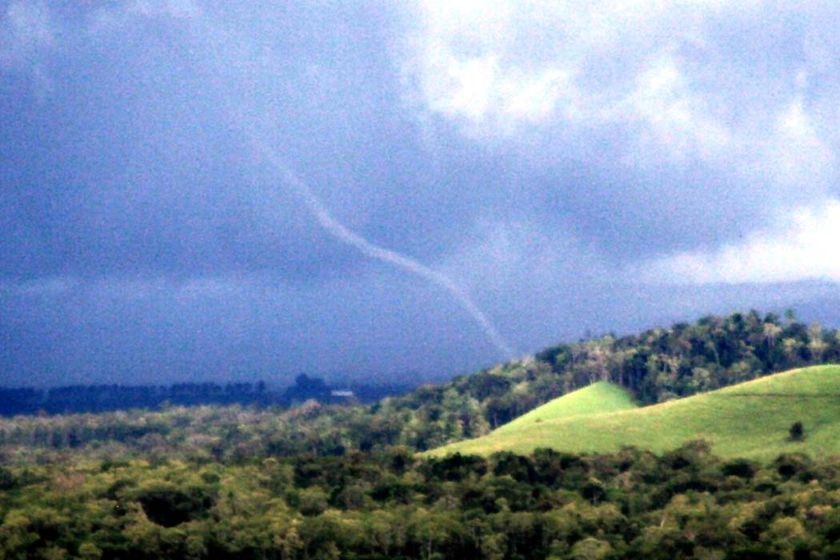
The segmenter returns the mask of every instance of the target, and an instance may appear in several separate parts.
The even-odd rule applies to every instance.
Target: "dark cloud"
[[[304,372],[399,375],[411,370],[435,378],[487,364],[502,357],[446,290],[369,258],[323,229],[284,176],[253,149],[254,138],[276,152],[340,222],[374,243],[399,252],[448,275],[493,319],[499,332],[523,353],[586,332],[633,329],[714,311],[824,299],[833,283],[816,288],[795,281],[817,277],[835,281],[831,267],[809,265],[832,227],[825,211],[837,197],[837,44],[832,7],[801,9],[762,6],[598,3],[580,10],[501,1],[494,10],[429,2],[417,7],[356,4],[317,6],[306,3],[221,5],[187,0],[145,0],[74,5],[58,2],[0,2],[0,119],[0,195],[0,366],[14,382],[280,377]],[[748,257],[764,240],[797,237],[783,286],[713,286],[685,262],[718,268],[723,248]],[[769,266],[762,260],[744,282],[761,281]],[[796,211],[815,218],[785,225]]]

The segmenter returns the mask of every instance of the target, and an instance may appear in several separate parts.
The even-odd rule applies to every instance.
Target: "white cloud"
[[[816,89],[828,78],[824,68],[830,46],[820,43],[822,56],[802,55],[801,66],[784,72],[784,61],[756,71],[766,61],[746,59],[763,53],[745,53],[731,34],[754,32],[786,16],[787,6],[767,9],[760,0],[738,3],[722,1],[578,1],[538,2],[502,0],[493,3],[423,1],[408,26],[398,55],[407,99],[422,123],[441,119],[454,123],[470,138],[513,141],[540,131],[555,146],[559,132],[578,143],[596,128],[626,139],[616,155],[632,165],[701,163],[715,167],[739,170],[743,179],[790,184],[803,178],[833,177],[832,148],[824,138],[833,132],[814,125],[818,114],[802,93],[806,88],[810,66],[822,73]],[[815,53],[814,28],[824,17],[806,18],[800,36],[802,52]],[[734,26],[730,33],[718,33],[722,20]],[[823,103],[827,107],[837,106],[836,99]]]
[[[192,0],[136,0],[126,6],[128,11],[149,17],[162,16],[160,15],[176,18],[192,18],[197,16],[201,13],[197,4]]]
[[[622,112],[636,110],[647,93],[634,88],[662,85],[645,83],[644,79],[657,79],[645,68],[638,84],[632,79],[632,73],[648,55],[681,41],[696,42],[697,28],[695,3],[652,2],[638,0],[630,2],[527,2],[511,1],[458,3],[431,1],[422,3],[415,27],[409,31],[400,59],[410,98],[422,109],[458,122],[471,134],[493,135],[514,133],[521,127],[560,121],[568,123],[626,120],[628,116]],[[684,115],[671,106],[671,112],[657,116],[656,126],[663,127],[665,119],[676,118],[675,126],[684,127]],[[627,66],[610,75],[598,67],[615,62],[616,56],[627,59]],[[637,47],[639,36],[647,42],[637,53],[625,52],[628,47]],[[603,79],[597,85],[590,74],[600,74]],[[675,36],[675,29],[681,29],[682,36]],[[696,114],[700,107],[691,107]],[[707,3],[713,9],[717,3]]]
[[[49,10],[46,4],[42,2],[13,2],[7,7],[6,16],[10,31],[19,45],[25,47],[49,46],[53,43],[54,37]]]
[[[0,67],[4,66],[12,68],[21,67],[27,68],[31,66],[40,50],[52,46],[55,41],[55,32],[48,6],[43,2],[23,2],[19,1],[10,3],[4,13],[0,15]]]
[[[43,100],[52,90],[52,82],[44,64],[45,53],[55,45],[57,31],[50,11],[46,3],[38,1],[23,2],[19,1],[9,4],[4,14],[0,14],[0,71],[9,70],[27,75],[36,99]]]
[[[834,166],[834,155],[815,127],[812,116],[806,111],[802,97],[798,96],[778,114],[775,125],[767,146],[766,161],[767,167],[777,181],[784,184],[799,186],[805,184],[824,185],[832,180]]]
[[[451,116],[462,116],[471,121],[479,122],[485,118],[491,101],[492,89],[498,71],[496,61],[491,57],[476,58],[461,60],[454,59],[429,61],[430,64],[439,64],[443,72],[443,80],[423,84],[427,89],[424,93],[428,96],[432,110]],[[441,53],[442,58],[446,57],[446,53]]]
[[[518,19],[524,17],[532,22],[540,19],[540,14],[553,9],[537,3],[492,2],[447,2],[429,1],[420,6],[417,27],[409,32],[404,44],[400,61],[409,96],[416,107],[458,122],[470,134],[482,135],[491,132],[511,133],[518,125],[542,122],[573,105],[576,95],[567,70],[555,64],[527,67],[509,59],[510,43],[517,32]]]
[[[637,76],[635,88],[628,96],[626,102],[617,107],[617,117],[641,124],[638,152],[633,156],[643,161],[647,154],[665,154],[681,162],[693,157],[704,160],[721,158],[733,143],[732,134],[728,127],[714,118],[700,95],[691,91],[689,82],[672,56],[666,55],[654,61]]]
[[[99,7],[91,12],[88,19],[88,31],[93,34],[113,32],[133,23],[138,19],[169,18],[177,20],[188,20],[200,16],[202,12],[198,4],[193,0],[128,0],[114,5],[106,5]]]
[[[643,265],[632,274],[639,274],[649,281],[671,283],[700,284],[722,283],[726,284],[790,282],[804,280],[824,280],[840,282],[840,253],[837,249],[837,244],[840,239],[840,200],[833,198],[811,206],[798,209],[776,229],[754,233],[741,243],[729,244],[712,251],[691,251],[665,257]]]

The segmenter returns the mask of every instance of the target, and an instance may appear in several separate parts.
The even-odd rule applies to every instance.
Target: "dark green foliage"
[[[165,527],[172,527],[190,520],[206,516],[213,503],[213,498],[203,489],[194,487],[183,490],[174,488],[168,485],[161,485],[144,490],[136,495],[135,499],[139,502],[147,516],[151,521]]]
[[[0,466],[0,491],[9,490],[15,487],[17,483],[16,477],[13,474],[9,469],[2,466]]]
[[[633,448],[606,455],[569,455],[543,449],[528,457],[503,452],[488,458],[465,456],[423,460],[407,457],[404,449],[391,449],[379,454],[349,454],[339,458],[311,455],[227,464],[169,459],[103,464],[67,460],[37,465],[4,467],[16,482],[14,488],[0,491],[0,558],[274,558],[294,560],[309,558],[517,558],[528,560],[551,558],[600,558],[618,560],[641,558],[752,558],[819,559],[840,557],[840,466],[835,459],[807,460],[797,455],[784,455],[770,465],[737,460],[721,463],[702,442],[691,442],[659,457]],[[820,473],[819,478],[809,478],[802,473]]]
[[[486,473],[487,469],[486,460],[478,456],[465,456],[458,453],[439,459],[430,459],[424,463],[424,468],[422,469],[428,480],[445,481],[460,481],[473,476],[480,476]]]
[[[766,545],[755,543],[751,543],[741,546],[729,552],[726,557],[727,560],[783,560],[783,556],[779,553],[769,549]]]
[[[795,476],[806,481],[811,477],[810,467],[811,461],[806,455],[800,454],[783,454],[776,459],[775,464],[778,473],[785,481]]]
[[[758,465],[754,462],[742,459],[737,459],[726,463],[722,467],[722,473],[727,476],[733,476],[749,480],[753,478],[758,469]]]
[[[594,505],[596,505],[606,497],[607,493],[602,483],[598,480],[592,477],[587,483],[582,486],[580,492],[583,497]]]
[[[537,477],[536,472],[531,461],[524,457],[508,452],[502,452],[495,455],[494,458],[496,465],[492,473],[496,476],[508,476],[520,482],[533,483]]]
[[[789,439],[792,441],[799,441],[803,440],[805,436],[804,429],[802,422],[798,421],[791,425],[789,432]]]

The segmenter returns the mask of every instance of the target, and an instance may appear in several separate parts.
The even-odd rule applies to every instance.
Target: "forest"
[[[743,460],[720,461],[701,440],[660,456],[631,447],[610,455],[571,455],[542,448],[528,457],[501,452],[489,458],[455,455],[440,459],[419,459],[407,448],[329,457],[306,454],[287,457],[250,458],[229,462],[169,458],[90,462],[68,453],[62,461],[0,468],[0,558],[156,559],[161,558],[316,559],[460,558],[561,559],[840,559],[840,460],[784,454],[766,466]]]
[[[640,403],[663,402],[800,366],[840,361],[839,332],[753,311],[656,329],[632,336],[608,336],[552,347],[535,356],[371,403],[330,404],[311,398],[293,406],[250,404],[169,405],[94,413],[21,415],[0,419],[0,558],[271,558],[275,559],[366,558],[576,558],[839,559],[840,551],[840,458],[784,453],[768,463],[716,456],[707,442],[699,439],[662,454],[629,447],[609,454],[575,454],[542,448],[526,456],[501,451],[488,457],[456,455],[434,458],[417,452],[483,434],[542,403],[601,379],[621,385]]]

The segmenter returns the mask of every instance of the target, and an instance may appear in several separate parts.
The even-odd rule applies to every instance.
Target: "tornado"
[[[467,292],[446,275],[427,266],[406,255],[377,245],[344,225],[333,216],[305,181],[273,150],[265,143],[251,136],[251,140],[254,150],[273,168],[281,175],[282,183],[294,191],[317,222],[326,232],[338,241],[349,245],[367,257],[380,261],[417,276],[443,289],[469,316],[481,330],[489,342],[508,360],[513,360],[515,356],[513,348],[500,334],[489,318],[474,301]]]

